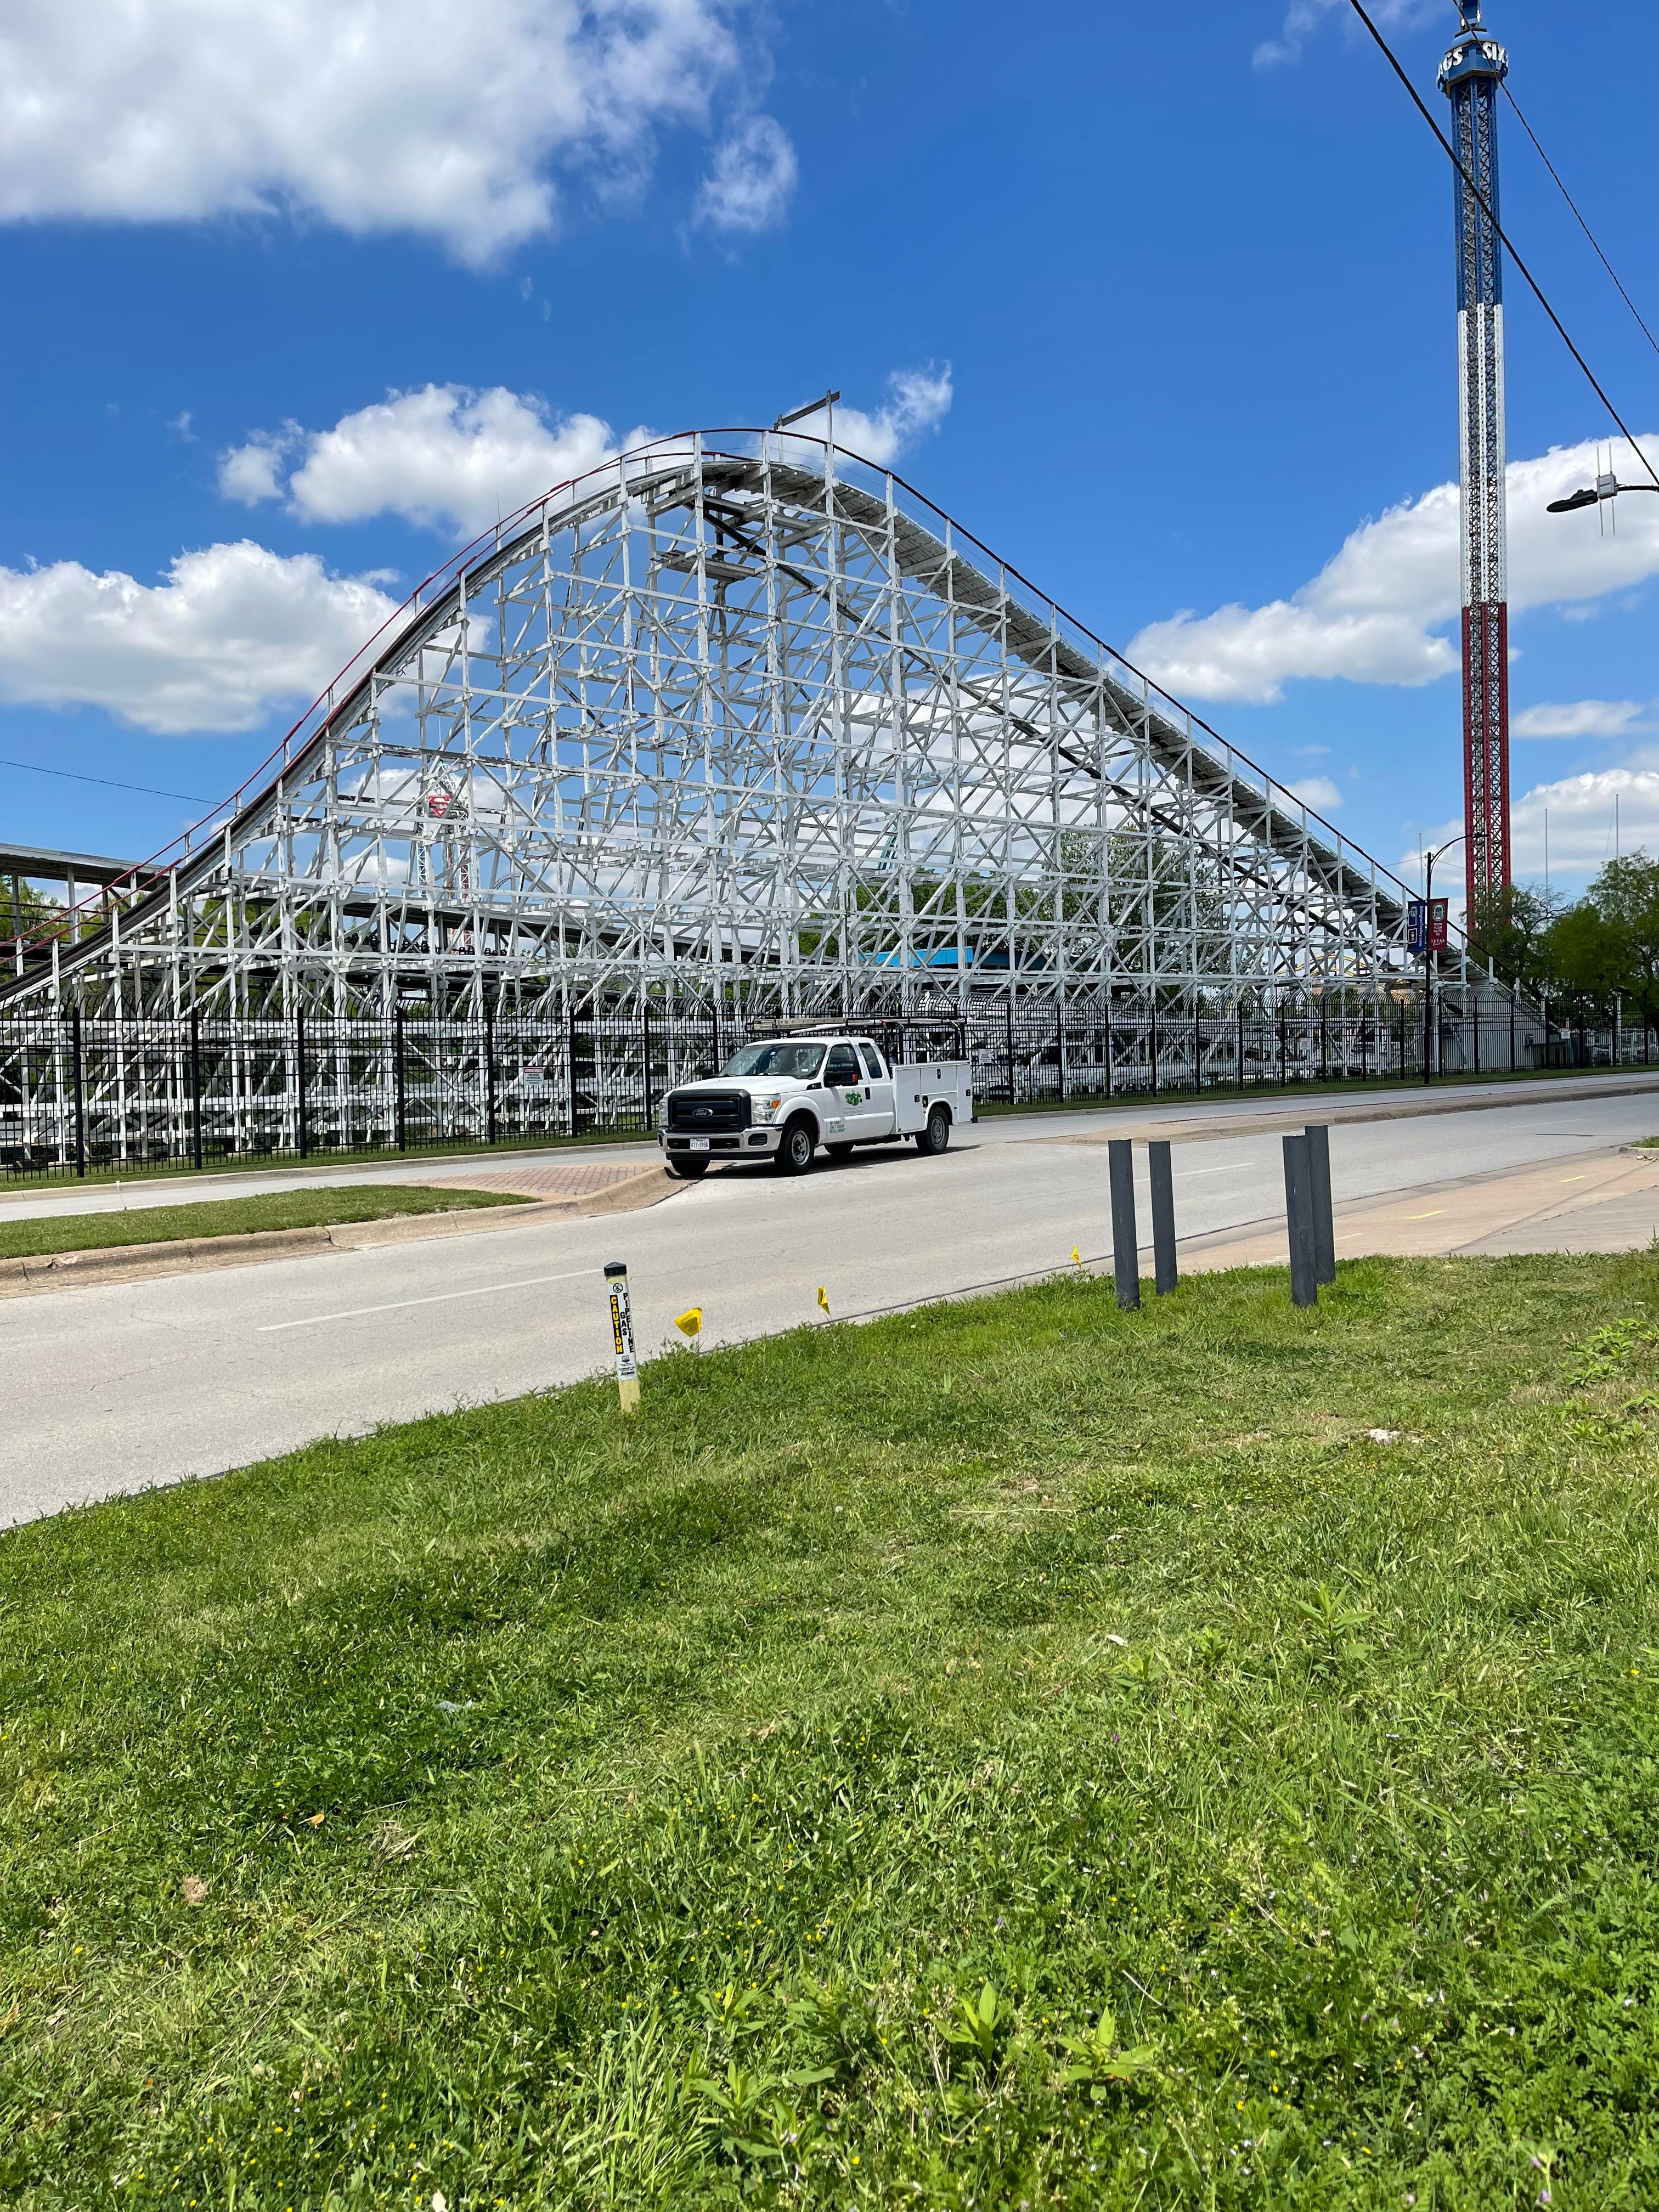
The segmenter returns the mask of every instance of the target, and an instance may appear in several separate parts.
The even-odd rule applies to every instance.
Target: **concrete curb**
[[[530,1218],[596,1218],[645,1208],[693,1187],[677,1182],[661,1165],[653,1165],[585,1198],[523,1193],[514,1204],[437,1213],[382,1217],[379,1219],[188,1240],[176,1240],[0,1259],[0,1299],[254,1264],[266,1261],[347,1252],[486,1232],[525,1224]]]
[[[185,1273],[210,1271],[263,1261],[465,1234],[522,1221],[529,1212],[574,1213],[575,1201],[526,1202],[518,1205],[422,1216],[387,1217],[380,1220],[68,1251],[0,1259],[0,1297]]]

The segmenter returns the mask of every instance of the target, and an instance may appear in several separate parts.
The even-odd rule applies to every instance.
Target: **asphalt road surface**
[[[662,1345],[678,1311],[701,1304],[708,1344],[821,1322],[819,1285],[836,1319],[1066,1267],[1073,1246],[1098,1264],[1109,1249],[1105,1148],[1054,1139],[1107,1133],[1105,1116],[1084,1113],[990,1120],[963,1132],[942,1159],[924,1160],[908,1146],[872,1151],[794,1180],[758,1166],[719,1171],[656,1207],[607,1219],[554,1218],[470,1236],[1,1300],[0,1523],[191,1475],[210,1475],[334,1434],[568,1381],[602,1368],[611,1351],[601,1268],[613,1258],[629,1262],[641,1351]],[[1339,1201],[1584,1153],[1659,1132],[1659,1081],[1647,1095],[1598,1096],[1593,1081],[1476,1093],[1460,1111],[1334,1128],[1332,1183]],[[1177,1231],[1184,1238],[1260,1222],[1282,1212],[1281,1151],[1277,1134],[1210,1135],[1175,1152]],[[46,1194],[7,1201],[0,1218],[272,1188],[216,1177],[207,1185]],[[361,1168],[304,1170],[283,1182],[420,1179],[431,1162],[369,1172]],[[1170,1109],[1208,1131],[1282,1103],[1243,1101]]]

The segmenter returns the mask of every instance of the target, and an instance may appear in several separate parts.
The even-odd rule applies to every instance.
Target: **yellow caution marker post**
[[[1080,1270],[1082,1267],[1079,1247],[1074,1243],[1071,1255],[1073,1264]]]
[[[826,1288],[821,1285],[817,1290],[817,1304],[828,1318],[832,1318]]]
[[[625,1263],[615,1262],[605,1265],[605,1273],[612,1326],[621,1414],[631,1417],[638,1412],[641,1398],[630,1311],[627,1268]]]
[[[702,1322],[702,1310],[699,1307],[694,1307],[676,1317],[675,1326],[691,1341],[694,1350],[701,1350],[697,1340],[700,1337]]]

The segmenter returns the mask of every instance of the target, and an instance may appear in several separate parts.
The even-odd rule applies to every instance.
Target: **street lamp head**
[[[1566,497],[1549,503],[1547,511],[1552,514],[1569,513],[1599,504],[1600,495],[1595,488],[1586,487],[1577,490]]]

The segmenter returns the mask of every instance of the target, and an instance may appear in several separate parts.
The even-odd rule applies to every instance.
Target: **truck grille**
[[[750,1123],[750,1101],[746,1092],[700,1092],[671,1093],[667,1104],[666,1128],[672,1133],[700,1135],[744,1130]]]

